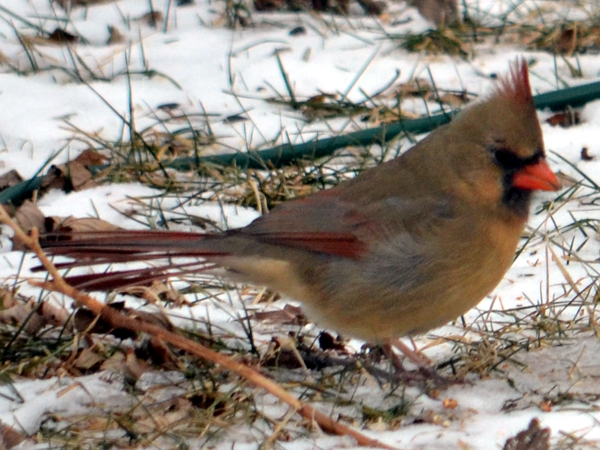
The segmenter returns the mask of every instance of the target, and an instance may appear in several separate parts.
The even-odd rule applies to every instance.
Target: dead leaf
[[[49,42],[61,44],[66,44],[75,43],[79,41],[79,37],[64,30],[60,28],[56,28],[47,38]]]
[[[48,301],[41,302],[41,303],[36,312],[39,315],[44,318],[45,322],[52,325],[59,327],[65,327],[68,323],[72,313],[71,311],[61,305],[55,304]],[[64,329],[70,331],[72,325]]]
[[[92,182],[92,175],[90,171],[82,164],[76,161],[73,161],[67,165],[68,170],[68,174],[71,184],[72,189],[75,191],[79,191],[88,188],[96,186],[96,183]]]
[[[87,371],[91,369],[96,366],[100,366],[102,362],[106,359],[90,348],[84,348],[73,362],[73,366],[79,369]]]
[[[107,161],[107,157],[103,155],[92,149],[87,149],[80,154],[73,162],[77,162],[87,169],[91,166],[97,165],[101,165]]]
[[[122,290],[122,292],[131,295],[142,298],[149,303],[157,303],[160,301],[167,301],[171,303],[174,303],[179,306],[187,304],[186,298],[182,295],[179,292],[163,282],[155,281],[149,286],[133,286]]]
[[[125,362],[126,356],[121,352],[115,352],[110,358],[104,361],[100,367],[100,371],[122,372]]]
[[[13,290],[7,287],[2,286],[4,287],[0,287],[0,309],[7,309],[15,305],[16,303]]]
[[[503,450],[549,450],[550,446],[550,430],[547,428],[541,428],[538,419],[532,419],[527,429],[520,432],[514,437],[508,439],[504,445]]]
[[[75,330],[81,333],[110,334],[120,339],[134,338],[138,335],[136,332],[125,328],[114,328],[105,321],[90,310],[85,308],[79,308],[74,315],[74,326]],[[117,311],[122,311],[126,310],[124,302],[115,302],[106,306]]]
[[[262,312],[256,312],[253,316],[255,320],[274,324],[301,325],[307,323],[306,318],[300,308],[290,305],[286,305],[283,310],[279,310]]]
[[[42,329],[47,323],[45,319],[42,315],[35,313],[31,313],[38,307],[37,302],[33,300],[30,300],[25,303],[19,303],[7,309],[0,311],[0,323],[11,324],[17,326],[24,326],[24,330],[28,335],[33,335]]]
[[[43,178],[41,185],[43,189],[48,190],[54,188],[63,190],[69,192],[73,190],[78,191],[98,185],[92,181],[92,176],[91,172],[78,162],[74,161],[67,164],[51,166],[47,173]]]
[[[439,102],[450,106],[453,108],[458,108],[463,106],[467,103],[468,99],[466,93],[459,94],[453,93],[446,93],[439,96],[438,99]]]
[[[547,119],[546,122],[551,125],[554,126],[558,125],[564,128],[568,128],[574,125],[581,123],[580,115],[578,111],[571,110],[567,110],[556,114]]]
[[[426,19],[441,27],[451,25],[459,21],[460,21],[458,4],[457,0],[410,0],[409,4],[416,6],[422,16]]]
[[[52,165],[48,170],[48,171],[43,177],[40,186],[41,190],[49,190],[54,188],[58,189],[63,190],[66,184],[66,178],[64,174],[59,167]]]
[[[29,200],[25,200],[23,204],[18,208],[14,216],[17,223],[25,232],[29,233],[35,226],[41,234],[45,231],[45,217],[41,210],[32,202]],[[27,246],[22,243],[15,235],[12,239],[13,245],[13,250],[17,251],[18,250],[22,251],[27,250]]]
[[[145,414],[145,416],[136,421],[135,428],[137,433],[154,433],[168,431],[172,432],[174,428],[179,424],[185,423],[184,419],[190,416],[193,411],[191,402],[185,398],[177,397],[162,404],[163,414],[159,415],[151,415]]]
[[[45,228],[46,232],[50,232],[55,231],[63,233],[80,232],[105,231],[114,231],[120,228],[102,219],[94,218],[79,218],[69,217],[65,219],[58,217],[50,217],[46,219],[46,226]]]
[[[151,11],[141,16],[137,19],[138,21],[143,22],[150,26],[154,28],[156,28],[159,22],[161,22],[164,20],[164,16],[162,12],[158,11]]]
[[[576,47],[577,39],[577,25],[573,23],[573,26],[565,29],[561,32],[559,36],[555,42],[555,49],[557,53],[569,56],[572,54]]]
[[[284,5],[284,0],[254,0],[254,6],[257,11],[273,11],[282,9]]]
[[[29,200],[26,200],[17,210],[15,214],[15,219],[24,231],[29,232],[35,227],[40,231],[44,230],[45,217],[43,213],[34,203]]]
[[[111,45],[118,44],[125,42],[125,38],[121,32],[115,27],[114,26],[110,26],[108,27],[109,33],[109,37],[107,41],[107,45]]]
[[[152,338],[145,341],[143,347],[136,350],[136,355],[141,358],[151,362],[155,366],[161,367],[164,370],[184,370],[185,368],[183,364],[176,355],[175,355],[164,341],[153,336]]]
[[[23,181],[23,179],[16,170],[13,169],[6,173],[0,176],[0,191],[4,190],[17,184]]]
[[[87,308],[79,308],[74,315],[74,326],[77,331],[82,332],[100,334],[111,334],[120,339],[135,338],[137,335],[136,331],[125,328],[114,328],[106,321]],[[141,319],[148,323],[155,325],[170,331],[174,331],[175,329],[166,316],[160,313],[153,313],[131,309],[126,307],[124,302],[114,302],[106,306],[114,310],[133,317]]]
[[[26,438],[23,434],[17,431],[12,427],[0,422],[0,448],[9,449],[15,447],[22,442]]]
[[[108,1],[110,0],[53,0],[56,1],[63,9],[67,10],[73,7],[91,5],[99,3],[103,3]]]
[[[386,10],[387,6],[385,2],[381,1],[367,0],[358,0],[358,2],[365,12],[369,15],[378,16],[382,14]]]
[[[137,357],[133,349],[128,349],[125,360],[125,367],[127,371],[126,376],[129,375],[138,380],[143,374],[152,370],[151,366]]]

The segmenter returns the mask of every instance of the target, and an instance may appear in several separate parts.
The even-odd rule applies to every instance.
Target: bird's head
[[[536,190],[553,191],[560,188],[560,183],[546,162],[542,133],[535,109],[530,86],[527,66],[524,60],[518,60],[513,64],[509,75],[501,80],[499,85],[489,98],[472,106],[457,118],[457,132],[467,136],[473,151],[465,158],[463,154],[459,163],[464,168],[463,175],[470,178],[482,199],[500,203],[512,213],[525,218],[528,212],[531,193]]]

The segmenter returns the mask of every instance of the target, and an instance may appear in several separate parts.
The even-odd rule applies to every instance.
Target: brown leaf
[[[162,12],[158,11],[151,11],[139,17],[137,20],[143,22],[152,27],[156,28],[159,22],[161,22],[164,20],[164,16]]]
[[[69,192],[73,190],[77,191],[96,186],[96,183],[92,181],[92,174],[80,163],[74,161],[67,164],[57,166],[55,165],[51,166],[47,173],[42,180],[41,187],[46,190],[54,188],[63,190]]]
[[[138,419],[135,424],[135,431],[138,433],[145,433],[170,432],[186,423],[185,419],[191,415],[193,411],[192,406],[190,401],[184,398],[177,397],[161,404],[163,413],[159,415],[156,414],[152,415],[146,414]]]
[[[468,99],[466,93],[460,95],[453,93],[446,93],[439,96],[437,100],[441,103],[446,104],[454,108],[458,108],[464,106]]]
[[[75,43],[79,41],[79,37],[68,32],[60,28],[56,28],[48,37],[48,41],[60,44],[64,44]]]
[[[254,0],[254,6],[257,11],[273,11],[282,9],[284,5],[284,0]]]
[[[35,227],[42,232],[44,228],[45,217],[41,210],[32,202],[30,200],[26,200],[17,210],[15,216],[15,220],[21,227],[24,231],[29,232]]]
[[[91,5],[99,3],[101,3],[109,1],[110,0],[54,0],[64,9],[69,9],[73,7]]]
[[[381,15],[385,11],[387,7],[386,3],[382,1],[366,0],[358,0],[358,2],[367,14],[377,16]]]
[[[39,232],[45,232],[45,216],[34,203],[29,200],[25,200],[23,204],[18,208],[15,214],[15,220],[20,227],[26,232],[29,233],[34,227],[38,229]],[[26,250],[27,246],[22,243],[15,235],[12,239],[13,245],[13,250]]]
[[[441,27],[445,25],[452,25],[460,20],[458,4],[457,0],[409,0],[411,5],[416,6],[422,16],[426,19]]]
[[[125,364],[125,355],[121,352],[115,352],[110,358],[104,361],[100,367],[101,372],[102,371],[106,370],[110,371],[123,373],[123,368]]]
[[[550,446],[549,442],[550,440],[550,430],[547,428],[542,429],[538,420],[536,419],[532,419],[527,429],[520,432],[514,437],[508,439],[504,445],[503,450],[549,450]]]
[[[558,125],[564,128],[567,128],[577,124],[581,123],[580,115],[578,111],[569,110],[555,114],[545,121],[550,125],[554,126]]]
[[[67,183],[65,174],[63,172],[58,166],[52,165],[48,170],[48,171],[43,177],[40,185],[41,189],[45,190],[49,190],[54,188],[59,189],[64,189]]]
[[[279,310],[262,312],[256,312],[253,317],[258,321],[268,322],[275,324],[300,325],[304,324],[307,322],[305,317],[300,308],[290,305],[286,305],[283,310]]]
[[[121,32],[115,27],[111,26],[108,27],[109,33],[109,38],[107,41],[107,45],[119,44],[125,42],[125,38]]]
[[[7,309],[15,305],[16,301],[13,290],[9,288],[2,286],[0,289],[0,309]]]
[[[78,191],[92,187],[97,185],[91,181],[92,175],[90,171],[82,164],[76,161],[73,161],[67,165],[68,170],[68,174],[71,184],[71,186],[74,191]]]
[[[166,344],[165,342],[158,338],[154,337],[146,341],[143,349],[139,349],[135,352],[139,357],[150,361],[153,365],[158,366],[165,370],[186,370],[183,364],[180,360],[171,350]]]
[[[149,303],[156,303],[160,301],[165,301],[176,304],[179,306],[187,304],[186,298],[170,286],[160,281],[155,281],[149,286],[135,286],[123,289],[122,292],[127,294],[145,299]]]
[[[24,331],[28,334],[32,335],[37,333],[48,323],[46,318],[36,312],[33,315],[32,312],[39,306],[35,300],[30,300],[24,303],[18,303],[7,309],[0,311],[0,323],[11,324],[17,326],[24,326]]]
[[[111,334],[120,339],[135,338],[137,335],[136,331],[124,328],[114,328],[106,321],[87,308],[79,308],[76,312],[74,318],[74,326],[77,331],[98,334]],[[165,315],[158,313],[152,313],[144,311],[137,311],[126,307],[124,302],[114,302],[106,306],[114,310],[143,320],[148,323],[155,325],[170,331],[176,330]]]
[[[145,362],[137,358],[133,349],[128,349],[125,360],[125,367],[128,373],[127,374],[138,380],[143,374],[152,370],[151,366]]]
[[[555,42],[555,48],[556,52],[564,55],[568,56],[572,54],[576,47],[577,39],[577,34],[576,23],[571,27],[563,30]]]
[[[23,179],[16,170],[11,170],[0,177],[0,191],[6,189],[15,185],[23,181]]]
[[[83,166],[87,169],[91,166],[96,165],[100,165],[106,162],[107,158],[103,155],[92,149],[87,149],[80,154],[73,162],[77,162]]]
[[[106,360],[91,348],[83,348],[73,363],[73,367],[74,366],[82,370],[87,371],[93,368],[102,365],[100,364]]]
[[[111,334],[120,339],[135,338],[138,334],[134,331],[123,328],[114,328],[100,317],[99,317],[89,309],[79,308],[74,315],[74,329],[82,333],[107,334]],[[121,311],[125,310],[125,306],[124,302],[115,302],[106,306],[117,311]]]
[[[101,219],[95,218],[79,218],[69,217],[65,219],[58,217],[49,217],[46,222],[53,221],[47,224],[45,229],[47,232],[56,231],[69,233],[72,232],[110,231],[118,230],[118,227]]]
[[[210,410],[215,417],[222,415],[228,412],[232,409],[231,405],[220,395],[213,392],[207,391],[208,392],[195,393],[188,398],[194,408],[200,409],[206,411]]]
[[[10,449],[16,446],[22,442],[25,438],[25,436],[11,427],[1,422],[0,423],[0,448]]]
[[[64,327],[68,323],[71,316],[71,311],[64,307],[60,305],[54,304],[46,301],[41,303],[37,310],[37,314],[44,318],[45,322],[53,325],[59,327]]]

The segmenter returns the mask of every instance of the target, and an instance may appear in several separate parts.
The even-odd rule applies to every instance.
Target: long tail
[[[157,280],[162,280],[174,275],[194,274],[214,268],[215,264],[196,258],[202,258],[227,255],[225,251],[212,249],[210,244],[223,239],[223,234],[206,234],[166,231],[115,230],[68,233],[51,233],[43,235],[40,239],[41,246],[49,255],[71,257],[73,261],[57,263],[58,268],[65,269],[102,264],[158,261],[156,266],[137,269],[68,276],[64,279],[76,288],[88,290],[106,291],[134,286],[148,285]],[[32,269],[36,271],[43,270],[42,266]],[[195,258],[191,263],[188,258]]]

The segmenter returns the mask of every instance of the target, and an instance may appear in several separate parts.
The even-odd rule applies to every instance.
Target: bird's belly
[[[453,261],[426,274],[414,273],[415,283],[407,284],[390,282],[390,277],[384,273],[381,279],[366,277],[356,271],[349,270],[345,274],[336,273],[331,275],[332,279],[324,281],[323,295],[312,297],[319,299],[316,303],[312,301],[305,302],[310,317],[323,326],[329,327],[345,334],[373,342],[398,337],[423,333],[452,321],[475,306],[495,288],[512,262],[512,252],[509,257],[504,257],[493,251],[488,251],[484,257],[474,261]]]

